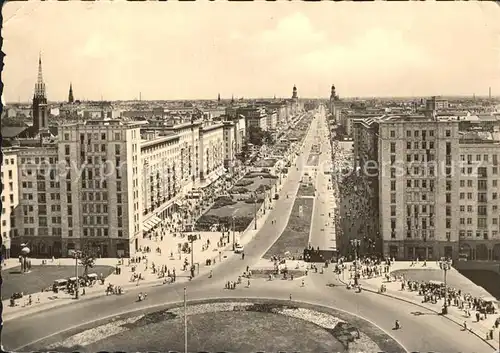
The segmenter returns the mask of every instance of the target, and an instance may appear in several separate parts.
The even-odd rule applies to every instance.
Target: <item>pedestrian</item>
[[[250,279],[248,279],[247,284],[247,288],[251,287],[250,286]]]
[[[305,285],[304,279],[302,279],[301,283],[301,287],[304,287]]]

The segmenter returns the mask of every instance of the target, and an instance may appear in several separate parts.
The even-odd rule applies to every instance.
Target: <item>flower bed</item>
[[[232,198],[227,196],[221,196],[216,199],[212,208],[220,208],[222,207],[236,204],[237,202],[232,200]]]
[[[250,185],[254,182],[253,180],[249,180],[244,178],[235,183],[235,186],[240,187],[244,187]]]
[[[296,199],[286,228],[278,239],[265,254],[264,258],[269,259],[273,256],[284,256],[285,252],[290,252],[291,256],[297,259],[302,258],[304,249],[308,246],[314,200],[310,198],[299,198]],[[302,213],[299,211],[302,207]]]

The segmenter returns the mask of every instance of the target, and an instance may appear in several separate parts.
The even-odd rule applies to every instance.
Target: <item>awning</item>
[[[151,222],[153,225],[153,227],[156,226],[162,222],[162,221],[159,217],[155,216],[153,218],[148,221]]]
[[[150,221],[147,221],[143,223],[143,231],[146,232],[150,231],[152,227],[152,225],[148,222]]]

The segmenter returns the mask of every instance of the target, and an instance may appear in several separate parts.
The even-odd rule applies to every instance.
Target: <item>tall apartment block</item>
[[[4,258],[10,258],[11,238],[14,234],[17,234],[15,215],[15,209],[17,206],[19,201],[18,182],[18,167],[16,150],[10,149],[2,149],[2,168],[1,172],[2,194],[1,233],[2,233],[1,252]]]
[[[383,116],[378,118],[355,120],[354,130],[356,165],[362,169],[371,161],[367,169],[370,175],[377,174],[379,178],[363,178],[369,182],[367,189],[378,193],[379,232],[383,245],[381,249],[385,255],[401,259],[438,259],[442,257],[457,258],[461,256],[471,259],[489,260],[500,259],[498,176],[498,160],[500,156],[500,143],[471,136],[468,132],[460,131],[458,120],[437,120],[433,118],[415,117]]]

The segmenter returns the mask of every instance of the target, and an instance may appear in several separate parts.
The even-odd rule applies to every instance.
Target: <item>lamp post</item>
[[[447,306],[448,308],[447,301],[448,300],[447,293],[447,270],[448,272],[451,268],[451,261],[449,260],[440,260],[439,264],[440,268],[444,271],[444,284],[445,290],[444,299],[443,314],[447,314]]]
[[[234,216],[230,217],[232,218],[232,246],[234,252],[235,249],[235,229],[234,220]]]
[[[254,194],[254,230],[257,230],[257,196],[258,195]]]
[[[197,235],[195,234],[189,234],[188,236],[188,240],[191,244],[191,266],[195,265],[194,264],[194,241],[198,240],[197,239]]]
[[[82,253],[80,250],[70,250],[70,254],[75,260],[75,272],[76,282],[75,299],[79,299],[79,284],[80,286],[79,280],[78,261],[81,257]]]
[[[350,241],[351,245],[354,249],[354,257],[355,255],[354,264],[355,273],[354,276],[355,284],[357,284],[358,280],[358,271],[357,267],[358,257],[358,248],[359,248],[361,244],[361,240],[359,239],[351,239]]]

